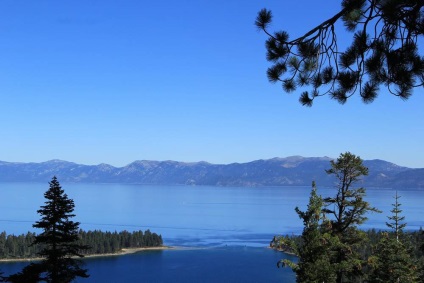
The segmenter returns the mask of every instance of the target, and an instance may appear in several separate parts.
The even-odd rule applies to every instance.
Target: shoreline
[[[119,256],[124,255],[131,254],[144,251],[165,250],[173,250],[177,249],[177,247],[169,246],[159,246],[157,247],[145,247],[131,248],[127,248],[121,249],[121,250],[114,253],[93,254],[83,255],[85,256],[79,259],[82,259],[100,257],[104,257]],[[15,262],[24,262],[39,261],[43,259],[44,258],[39,257],[35,257],[33,258],[10,258],[0,259],[0,264],[2,263]]]
[[[297,256],[294,252],[289,251],[283,248],[280,248],[269,246],[267,248],[275,251],[284,253],[288,255]]]
[[[92,254],[84,255],[83,258],[74,257],[82,260],[101,257],[112,257],[125,255],[132,254],[145,251],[152,251],[175,250],[201,250],[205,249],[216,248],[217,247],[197,247],[175,246],[160,246],[156,247],[148,247],[126,248],[122,249],[114,253]],[[32,258],[10,258],[0,259],[0,266],[2,263],[25,262],[40,261],[44,259],[40,257],[34,257]],[[268,246],[263,246],[262,248],[268,249],[276,251],[285,253],[291,255],[296,255],[286,251],[282,249],[279,249]]]

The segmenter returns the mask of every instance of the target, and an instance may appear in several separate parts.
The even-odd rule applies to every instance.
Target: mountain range
[[[173,161],[135,161],[123,167],[115,167],[107,164],[91,165],[85,165],[59,160],[54,160],[38,163],[24,163],[0,161],[0,182],[48,182],[55,174],[61,182],[112,183],[130,183],[164,185],[200,185],[223,186],[309,186],[313,180],[320,186],[334,186],[335,178],[326,174],[325,170],[330,168],[330,157],[311,157],[291,156],[291,157],[260,160],[245,163],[219,164],[213,164],[205,162],[199,162],[189,163]],[[369,168],[369,175],[363,178],[362,184],[366,187],[403,188],[413,188],[417,189],[424,188],[424,168],[416,169],[404,167],[382,160],[365,160],[363,164]]]

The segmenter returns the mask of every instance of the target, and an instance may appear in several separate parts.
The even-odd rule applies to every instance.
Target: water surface
[[[294,282],[294,274],[288,269],[276,269],[276,262],[286,255],[265,248],[275,234],[300,234],[302,229],[302,222],[294,211],[295,205],[305,210],[309,197],[310,187],[269,187],[253,188],[197,186],[156,186],[113,184],[87,184],[63,183],[62,185],[69,197],[75,200],[75,220],[81,222],[80,228],[87,230],[107,230],[112,231],[148,229],[162,235],[166,245],[202,248],[185,250],[145,252],[125,256],[89,259],[85,261],[92,277],[83,282],[200,282]],[[15,234],[37,231],[32,228],[32,224],[40,218],[36,211],[44,201],[43,193],[48,189],[48,184],[36,183],[0,183],[0,196],[3,201],[0,207],[0,229]],[[371,228],[384,229],[394,199],[395,191],[388,189],[377,189],[369,188],[366,200],[381,210],[382,214],[370,214],[369,219],[362,228],[367,229]],[[422,216],[423,211],[424,191],[406,190],[400,192],[403,212],[409,229],[419,229],[424,223]],[[0,267],[6,274],[20,270],[24,264],[20,263],[0,265]],[[318,188],[318,192],[324,196],[331,196],[335,194],[334,188]]]

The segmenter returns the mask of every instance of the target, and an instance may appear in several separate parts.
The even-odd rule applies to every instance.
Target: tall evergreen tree
[[[303,212],[297,206],[295,209],[300,218],[303,220],[303,231],[301,237],[301,245],[294,248],[299,260],[296,264],[287,260],[283,260],[283,264],[290,266],[297,275],[296,282],[325,282],[329,283],[336,282],[334,269],[330,262],[333,244],[338,239],[332,236],[325,227],[326,222],[325,217],[322,213],[323,203],[322,197],[317,194],[315,182],[313,182],[307,210]]]
[[[375,252],[372,259],[370,259],[372,270],[370,275],[369,282],[376,283],[408,283],[417,282],[417,267],[414,263],[412,258],[407,248],[402,241],[397,241],[395,236],[391,235],[388,233],[384,233],[381,240],[375,248]]]
[[[369,212],[380,212],[377,208],[371,207],[369,203],[364,200],[366,193],[366,189],[362,187],[358,188],[354,186],[363,179],[361,178],[368,175],[368,168],[363,165],[363,161],[360,157],[348,152],[342,153],[336,161],[330,161],[331,167],[330,169],[326,170],[326,173],[334,176],[337,182],[336,185],[337,192],[335,197],[329,197],[324,199],[325,211],[334,217],[331,222],[334,233],[342,235],[348,228],[357,226],[363,223],[367,220],[366,214]]]
[[[83,258],[82,251],[89,247],[78,244],[78,228],[80,223],[70,220],[75,216],[73,213],[75,205],[73,200],[68,198],[55,176],[49,183],[50,187],[44,195],[46,200],[44,205],[36,212],[41,215],[41,220],[36,222],[32,227],[44,230],[43,232],[35,237],[33,245],[38,244],[44,246],[38,254],[44,259],[38,263],[34,263],[23,269],[23,271],[10,277],[10,281],[15,282],[37,282],[40,280],[52,283],[58,283],[71,282],[77,277],[88,278],[87,270],[82,268],[82,262],[74,257]]]
[[[267,60],[274,64],[267,70],[267,75],[270,82],[281,82],[285,92],[293,92],[299,88],[310,87],[310,89],[301,93],[299,100],[303,105],[311,106],[316,97],[328,95],[342,104],[351,96],[358,92],[365,103],[370,103],[377,97],[380,87],[386,87],[388,92],[403,99],[410,97],[414,88],[424,87],[424,58],[419,45],[422,41],[424,33],[424,2],[420,0],[341,0],[341,10],[336,14],[297,38],[290,39],[287,31],[269,32],[269,26],[272,21],[272,12],[264,8],[259,12],[255,23],[257,27],[265,32],[269,38],[266,42],[267,54]],[[339,28],[338,21],[343,23],[351,38],[351,44],[344,50],[339,49],[338,39]]]
[[[403,216],[399,216],[402,211],[400,208],[401,204],[399,201],[400,196],[398,195],[397,190],[394,199],[395,197],[395,202],[396,203],[392,204],[393,208],[391,211],[392,212],[392,216],[388,216],[388,219],[393,222],[386,222],[386,225],[393,230],[396,236],[396,240],[399,241],[399,236],[402,232],[403,228],[407,227],[406,226],[406,223],[401,222],[404,221],[405,217]]]
[[[336,186],[337,192],[335,197],[329,197],[324,199],[324,212],[331,217],[330,222],[332,235],[339,239],[339,244],[334,247],[334,255],[331,261],[336,269],[337,278],[336,282],[343,282],[357,280],[361,278],[362,274],[362,268],[365,262],[358,251],[361,246],[366,240],[366,234],[358,229],[358,226],[367,220],[366,214],[370,212],[381,212],[364,200],[367,191],[362,187],[355,187],[362,177],[368,175],[368,168],[365,167],[361,158],[349,152],[341,154],[336,161],[331,161],[331,168],[325,172],[336,177],[337,182]]]
[[[400,205],[399,200],[400,196],[396,193],[394,207],[391,211],[393,215],[388,217],[392,222],[385,224],[392,229],[393,233],[383,233],[382,238],[375,248],[375,252],[369,261],[372,268],[369,282],[376,283],[409,283],[418,282],[417,267],[411,254],[411,250],[407,247],[408,243],[404,243],[399,238],[406,223],[402,223],[404,217],[399,214],[403,211],[399,209]]]

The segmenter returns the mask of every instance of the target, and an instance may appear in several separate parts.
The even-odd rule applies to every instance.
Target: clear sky
[[[266,79],[265,35],[256,29],[254,22],[258,11],[265,7],[271,9],[275,16],[273,27],[287,29],[294,38],[340,10],[340,0],[259,1],[223,0],[206,1],[202,0],[130,1],[90,0],[56,1],[50,0],[30,1],[2,0],[0,4],[0,160],[15,162],[40,162],[56,158],[86,164],[107,163],[116,166],[123,166],[135,160],[171,160],[191,162],[231,163],[296,155],[337,157],[341,152],[350,151],[366,159],[384,159],[403,166],[424,168],[424,88],[417,89],[412,97],[406,102],[383,91],[374,103],[366,105],[354,97],[343,106],[326,97],[318,99],[311,109],[298,104],[298,94],[285,94],[278,84],[270,84]]]

